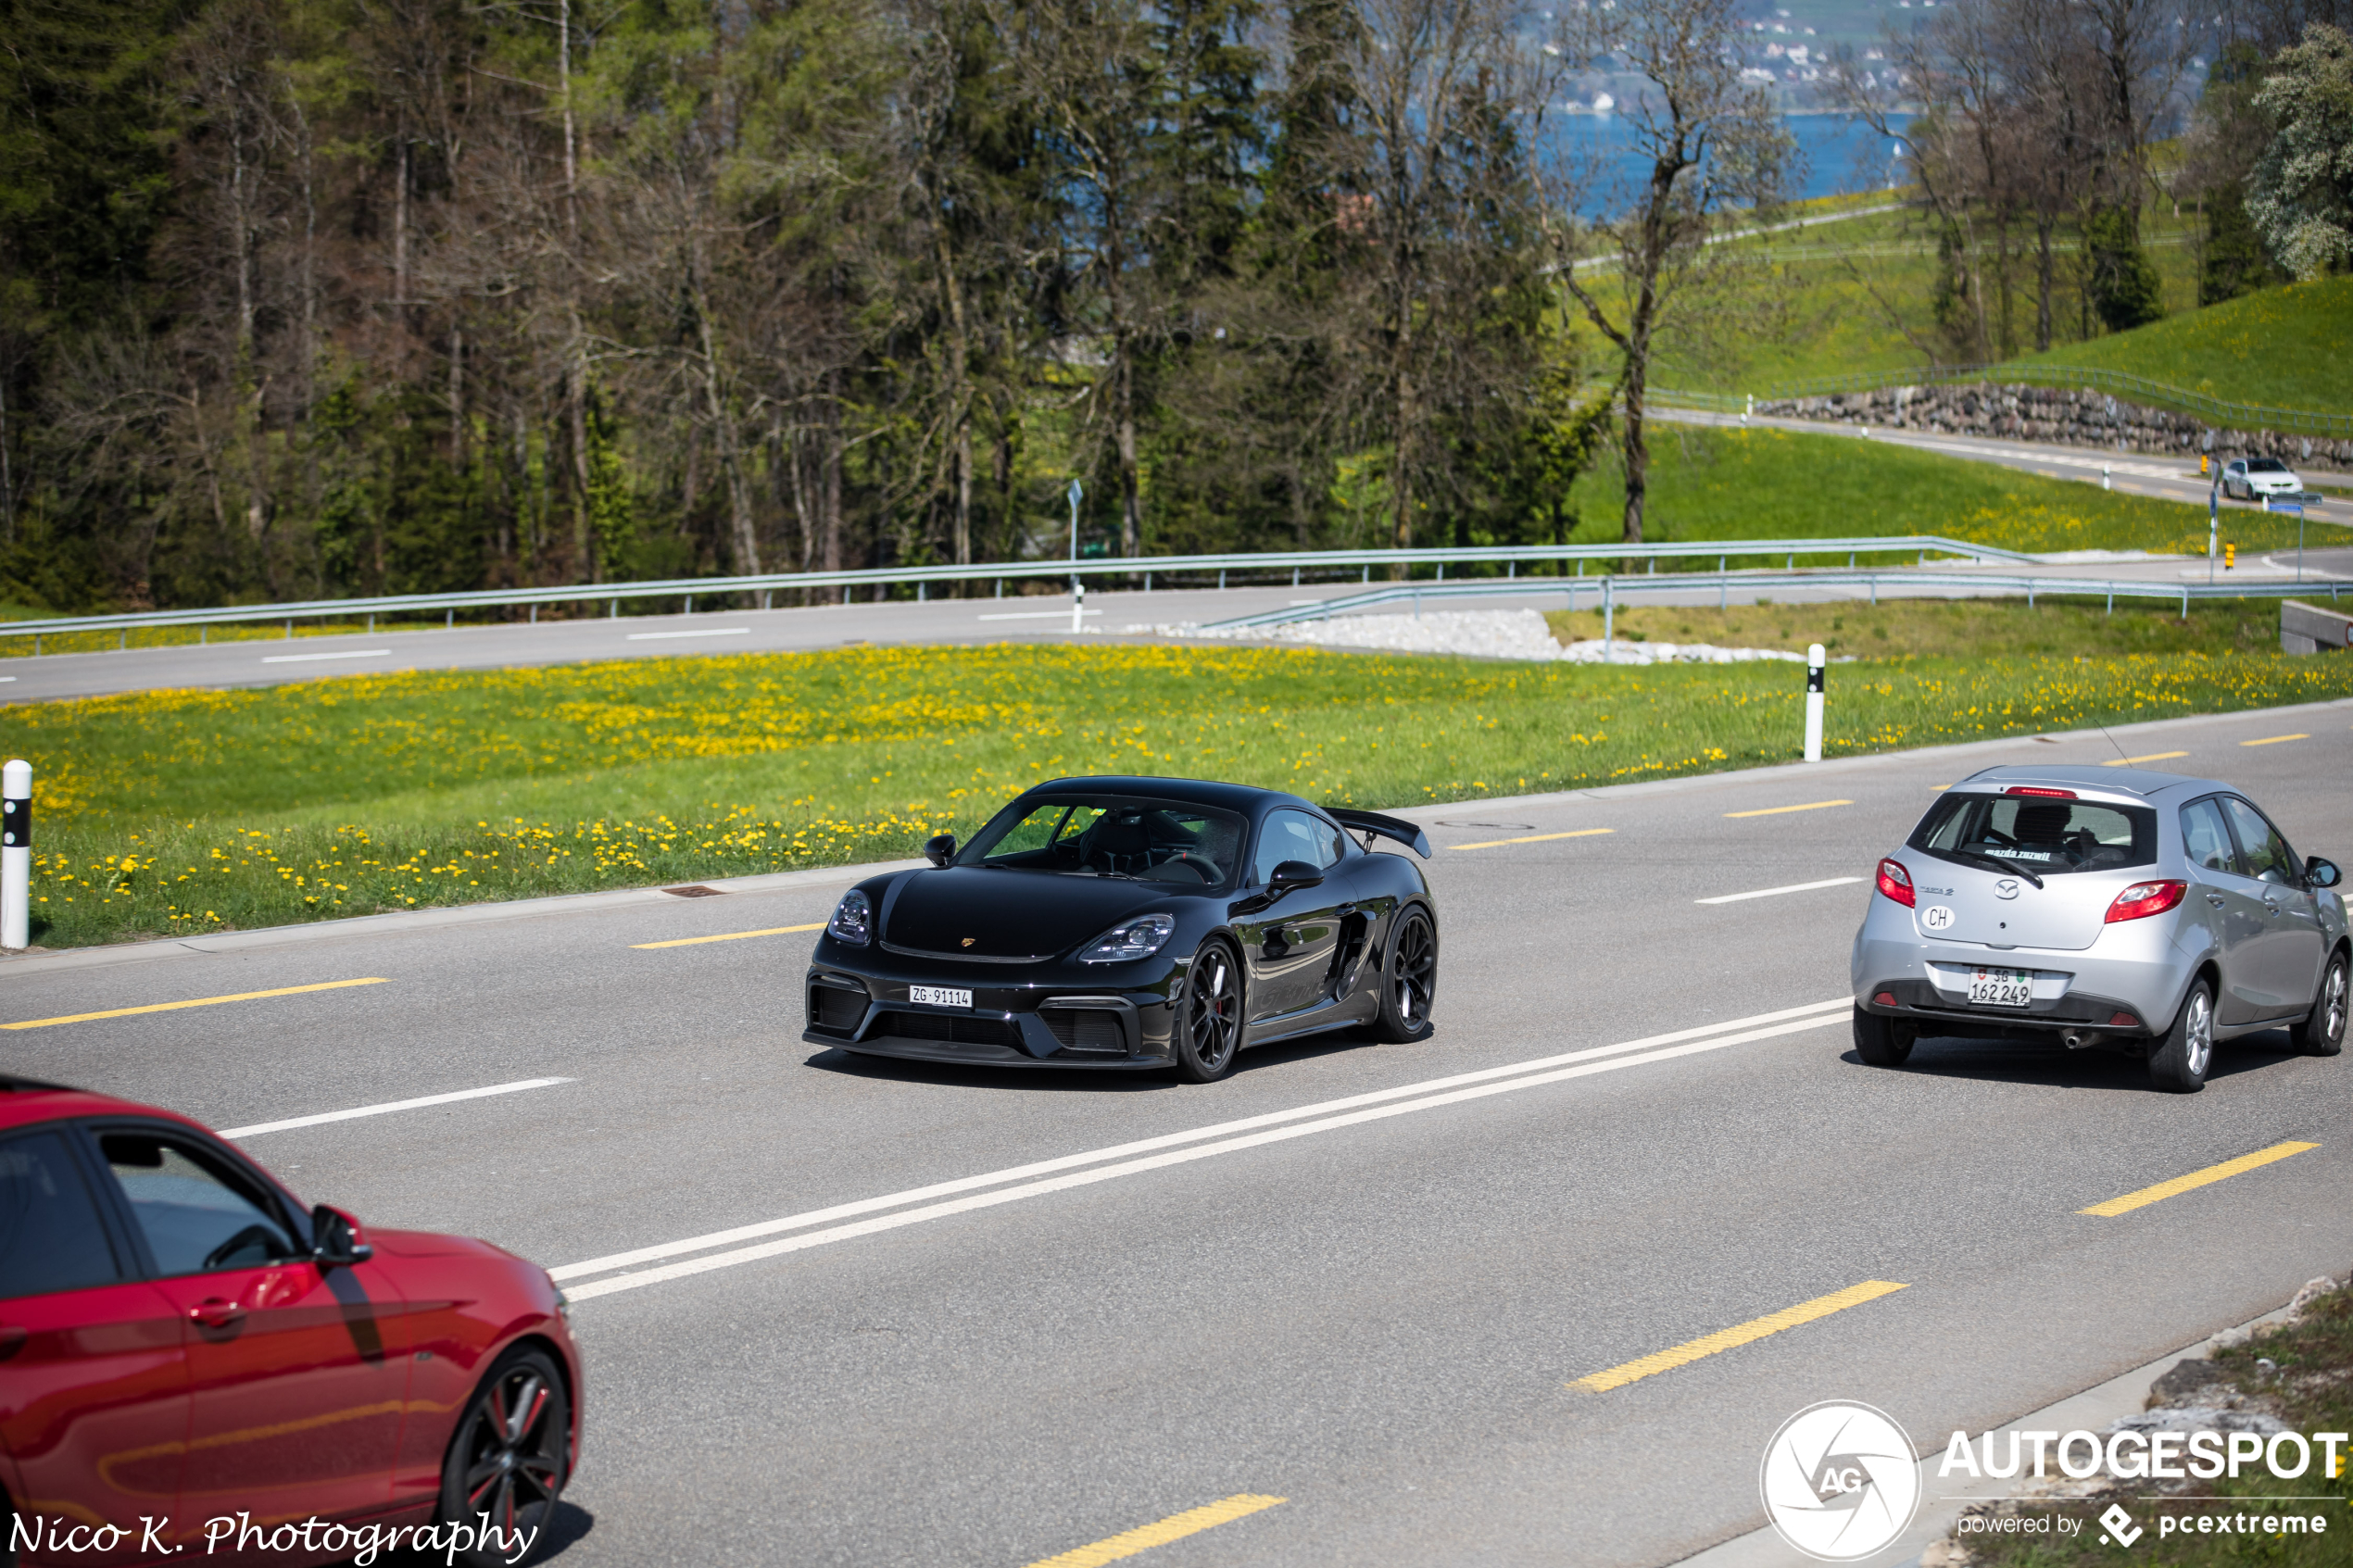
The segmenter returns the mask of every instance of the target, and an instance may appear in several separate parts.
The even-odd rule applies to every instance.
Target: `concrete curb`
[[[360,916],[295,925],[0,958],[0,974],[16,975],[141,960],[185,952],[217,953],[243,951],[346,935],[360,936],[575,912],[669,899],[661,887],[643,887]],[[2034,735],[2020,734],[1980,741],[1867,754],[1810,764],[1797,761],[1747,769],[1516,797],[1486,797],[1390,809],[1390,813],[1413,822],[1469,808],[1482,810],[1542,809],[1730,786],[1771,777],[1822,779],[1931,758],[1970,759],[2038,743]],[[701,883],[724,894],[757,894],[839,885],[925,863],[912,859],[764,874]],[[2113,726],[2104,732],[2109,737],[2205,727],[2258,714],[2279,716],[2353,710],[2353,697],[2317,703],[2194,715]],[[2096,729],[2048,733],[2051,739],[2096,742],[2105,734]]]

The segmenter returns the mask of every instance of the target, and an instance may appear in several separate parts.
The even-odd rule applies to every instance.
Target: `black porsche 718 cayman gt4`
[[[1374,845],[1387,839],[1428,858],[1428,839],[1415,824],[1373,813],[1322,808],[1288,794],[1222,784],[1147,777],[1095,777],[1042,783],[1012,801],[963,847],[945,834],[925,846],[930,866],[868,878],[843,897],[817,944],[807,977],[807,1042],[853,1052],[959,1063],[1164,1070],[1202,1084],[1227,1074],[1239,1049],[1338,1027],[1365,1024],[1383,1041],[1415,1041],[1428,1035],[1440,947],[1435,903],[1418,865]]]

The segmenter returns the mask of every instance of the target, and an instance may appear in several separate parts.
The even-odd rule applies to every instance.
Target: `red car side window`
[[[221,1270],[257,1267],[298,1257],[302,1253],[269,1205],[244,1182],[187,1144],[149,1134],[110,1131],[100,1134],[102,1150],[133,1212],[159,1272],[165,1277]]]
[[[115,1283],[122,1277],[95,1205],[64,1136],[54,1131],[34,1133],[0,1142],[0,1299],[81,1289]]]

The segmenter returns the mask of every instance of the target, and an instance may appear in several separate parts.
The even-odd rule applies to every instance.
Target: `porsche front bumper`
[[[1015,969],[943,964],[885,953],[859,953],[829,941],[823,944],[804,980],[805,1042],[856,1053],[968,1065],[1140,1070],[1172,1066],[1173,1013],[1187,965],[1160,957],[1126,964],[1093,966],[1051,963]],[[914,985],[970,991],[969,1008],[914,1003],[908,995]]]

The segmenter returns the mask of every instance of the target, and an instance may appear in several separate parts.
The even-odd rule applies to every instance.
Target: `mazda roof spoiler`
[[[1327,814],[1345,828],[1390,839],[1412,849],[1423,859],[1429,859],[1433,851],[1425,832],[1416,824],[1398,819],[1362,810],[1326,808]]]

